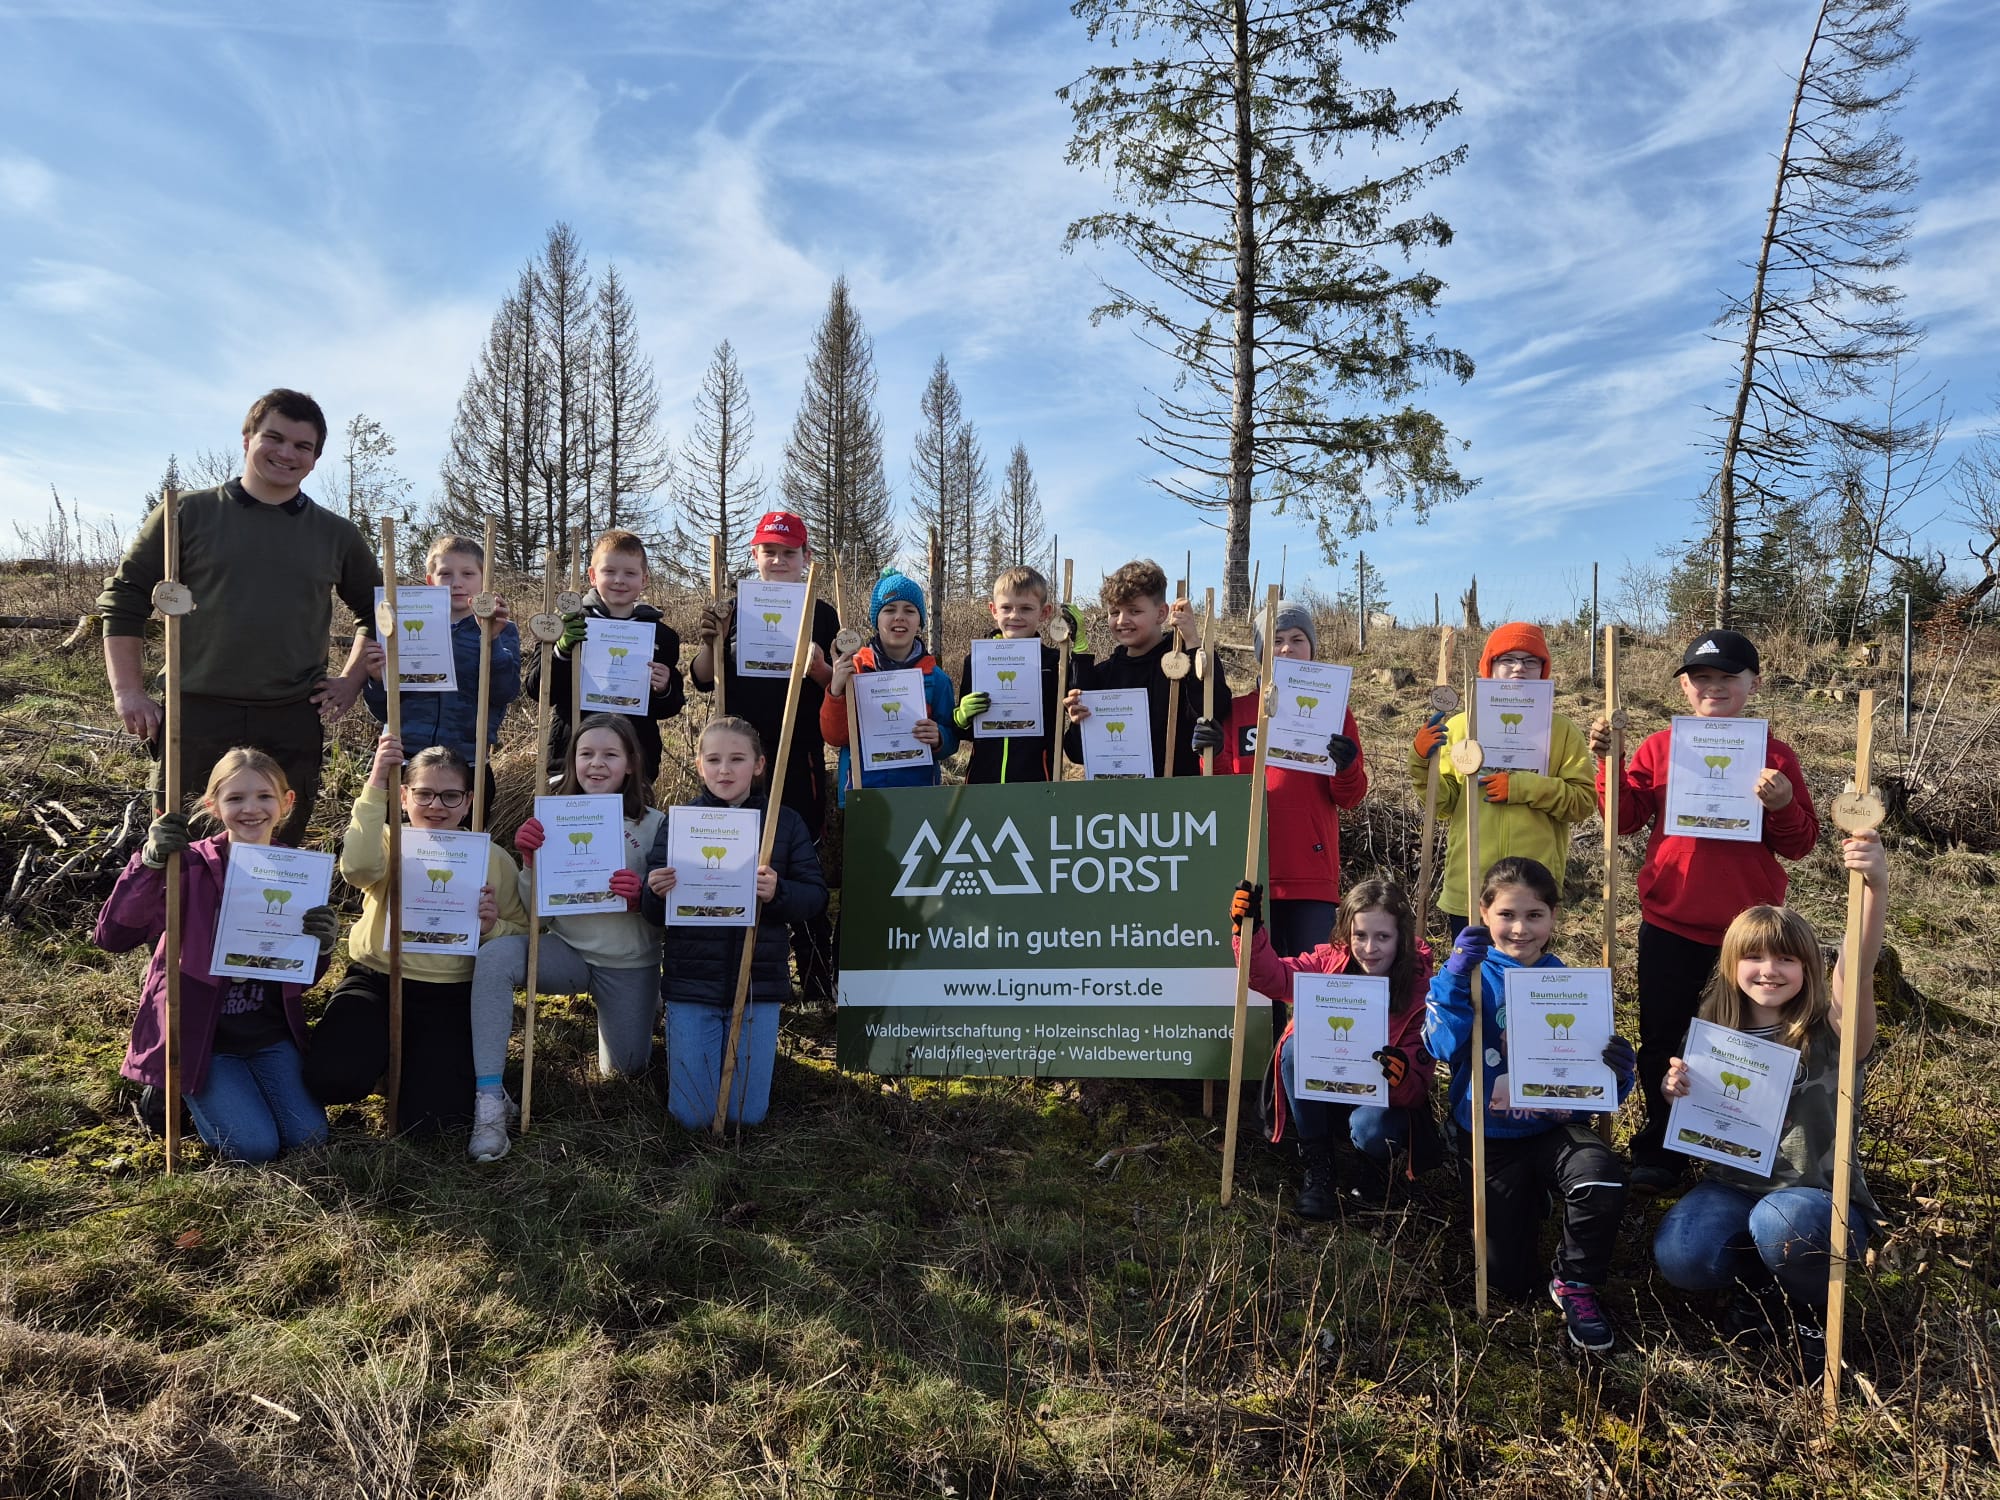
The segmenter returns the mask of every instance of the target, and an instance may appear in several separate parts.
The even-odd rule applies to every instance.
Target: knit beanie
[[[925,622],[925,602],[922,589],[917,583],[893,567],[885,567],[875,585],[870,598],[869,620],[872,627],[886,603],[897,600],[912,604],[918,611],[920,628]]]
[[[1535,655],[1542,663],[1542,678],[1550,677],[1550,653],[1543,631],[1533,623],[1511,622],[1495,628],[1485,643],[1479,665],[1479,677],[1490,677],[1494,659],[1514,651]]]
[[[1317,635],[1311,611],[1305,606],[1294,601],[1282,599],[1277,604],[1273,620],[1273,634],[1294,628],[1303,631],[1309,640],[1313,655],[1317,657]],[[1253,626],[1253,644],[1257,661],[1261,662],[1264,656],[1263,611],[1258,611]]]

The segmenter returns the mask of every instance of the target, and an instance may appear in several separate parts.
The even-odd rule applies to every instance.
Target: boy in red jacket
[[[1667,834],[1661,817],[1667,786],[1672,732],[1664,729],[1649,736],[1619,771],[1619,835],[1652,826],[1637,883],[1642,915],[1637,954],[1640,1024],[1638,1071],[1646,1100],[1646,1126],[1632,1139],[1632,1189],[1653,1193],[1672,1192],[1680,1185],[1685,1158],[1663,1147],[1668,1104],[1660,1090],[1671,1058],[1679,1049],[1717,962],[1724,933],[1736,916],[1755,905],[1783,905],[1789,880],[1778,858],[1796,860],[1808,855],[1819,835],[1819,823],[1799,761],[1789,746],[1769,736],[1766,766],[1754,788],[1764,811],[1762,841],[1747,843]],[[1705,718],[1740,717],[1761,684],[1759,655],[1752,642],[1738,632],[1712,629],[1688,646],[1677,674],[1693,715]],[[1603,804],[1611,730],[1607,719],[1598,716],[1589,728],[1600,808]]]
[[[1279,957],[1306,954],[1327,941],[1337,912],[1340,886],[1340,809],[1354,809],[1367,793],[1368,777],[1358,737],[1358,726],[1350,706],[1340,733],[1329,737],[1328,752],[1337,774],[1331,777],[1266,765],[1271,896],[1268,936]],[[1232,699],[1223,725],[1200,719],[1192,735],[1195,751],[1215,748],[1215,774],[1249,774],[1254,767],[1258,693],[1254,691]],[[1316,654],[1316,631],[1310,611],[1302,604],[1281,600],[1274,616],[1271,647],[1278,658],[1311,660]],[[1265,647],[1260,620],[1252,638],[1260,665]]]

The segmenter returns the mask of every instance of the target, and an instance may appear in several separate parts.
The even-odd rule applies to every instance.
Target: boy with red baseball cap
[[[839,621],[833,604],[817,599],[810,631],[812,645],[793,729],[785,782],[777,800],[800,814],[816,844],[824,833],[827,805],[824,743],[820,729],[820,707],[831,672],[829,660]],[[714,692],[719,648],[728,711],[749,720],[773,755],[780,739],[788,684],[784,678],[741,675],[735,667],[735,599],[705,605],[697,629],[698,648],[687,673],[697,691]],[[804,583],[813,556],[807,527],[800,515],[773,510],[758,520],[749,548],[759,580],[778,583]],[[824,1008],[833,1005],[833,950],[829,921],[823,912],[793,929],[793,948],[806,1004]]]

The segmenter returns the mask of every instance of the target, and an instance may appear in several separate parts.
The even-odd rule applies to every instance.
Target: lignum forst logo
[[[1171,811],[1050,816],[1045,846],[1033,847],[1011,815],[983,827],[973,817],[962,818],[941,830],[926,818],[911,836],[900,854],[900,874],[889,895],[900,898],[958,895],[1146,894],[1181,891],[1184,869],[1196,850],[1215,849],[1219,822],[1214,812]]]
[[[981,837],[970,820],[959,823],[947,848],[927,818],[919,827],[901,856],[901,874],[891,894],[898,897],[950,894],[1043,894],[1043,889],[1035,874],[1033,855],[1010,816],[995,830],[990,841]],[[1004,856],[1018,872],[1018,880],[1002,880],[993,866]],[[930,880],[919,879],[921,869],[935,858],[936,864]]]

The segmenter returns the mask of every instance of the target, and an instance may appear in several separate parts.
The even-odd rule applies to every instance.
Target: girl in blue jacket
[[[744,940],[754,937],[750,988],[732,1078],[727,1120],[759,1125],[767,1114],[782,1004],[793,997],[788,963],[790,926],[822,914],[829,899],[814,841],[801,815],[781,804],[771,860],[757,872],[758,924],[753,934],[738,926],[668,926],[660,981],[666,1016],[670,1113],[685,1129],[705,1129],[713,1123]],[[697,747],[703,791],[690,805],[748,808],[770,816],[764,788],[765,763],[759,734],[747,720],[727,715],[709,720]],[[669,859],[669,826],[663,821],[649,855],[641,911],[653,923],[665,922],[666,896],[679,882]]]
[[[922,673],[927,717],[912,728],[912,737],[932,747],[932,762],[927,766],[863,770],[860,785],[865,789],[939,785],[939,762],[954,753],[960,741],[954,723],[955,692],[950,678],[924,646],[920,634],[925,624],[925,600],[919,584],[892,568],[885,568],[871,593],[870,618],[877,632],[868,644],[834,662],[830,682],[820,710],[820,726],[825,743],[839,748],[837,787],[839,804],[845,807],[847,790],[851,784],[850,758],[860,747],[850,746],[846,696],[855,672],[914,668]]]
[[[1510,856],[1489,867],[1478,900],[1478,923],[1461,931],[1444,968],[1430,984],[1424,1035],[1427,1050],[1450,1067],[1450,1109],[1460,1136],[1460,1175],[1470,1193],[1471,973],[1480,970],[1484,1024],[1487,1245],[1490,1282],[1502,1295],[1518,1301],[1532,1293],[1538,1225],[1552,1199],[1560,1203],[1561,1232],[1547,1293],[1564,1314],[1570,1340],[1580,1350],[1608,1350],[1616,1338],[1596,1291],[1606,1281],[1626,1197],[1626,1165],[1597,1135],[1587,1117],[1570,1111],[1510,1108],[1505,1047],[1505,975],[1510,969],[1564,967],[1548,949],[1561,893],[1547,867],[1532,859]],[[1629,1042],[1614,1035],[1602,1056],[1615,1073],[1621,1102],[1634,1084],[1636,1056]]]

